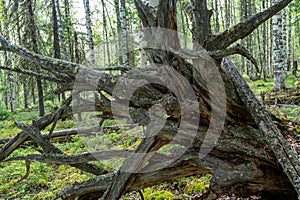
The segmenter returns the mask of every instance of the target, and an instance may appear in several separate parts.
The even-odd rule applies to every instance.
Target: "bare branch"
[[[245,57],[250,61],[253,63],[256,68],[257,72],[259,72],[259,69],[258,64],[256,60],[247,49],[239,44],[237,44],[237,45],[231,48],[228,48],[224,50],[220,50],[214,51],[209,52],[210,56],[214,58],[215,59],[221,59],[230,55],[239,54]]]
[[[42,137],[35,121],[32,121],[34,122],[30,125],[26,125],[22,123],[15,122],[15,125],[26,133],[42,148],[45,153],[63,154],[65,153],[51,143],[50,142],[50,141]],[[87,163],[80,163],[78,164],[71,164],[71,166],[72,166],[87,172],[98,175],[105,173],[106,173],[106,170],[102,168],[98,167],[95,165]]]
[[[0,69],[11,71],[14,71],[15,72],[24,74],[37,77],[41,79],[51,81],[51,82],[62,83],[66,82],[66,80],[59,79],[54,77],[48,76],[41,74],[39,74],[39,73],[24,69],[13,67],[15,68],[12,68],[4,66],[0,66]]]
[[[46,163],[57,164],[64,164],[73,165],[82,163],[86,163],[92,161],[102,160],[106,160],[114,158],[124,158],[130,156],[132,153],[132,151],[124,151],[118,150],[120,151],[102,151],[87,153],[76,155],[56,154],[35,154],[24,156],[19,156],[8,159],[3,161],[4,162],[16,161],[17,160],[34,161]]]
[[[13,45],[8,41],[0,34],[0,50],[5,51],[9,51],[15,53],[25,59],[38,65],[45,70],[53,73],[54,74],[61,73],[65,78],[66,74],[69,78],[66,82],[72,82],[76,78],[76,74],[80,72],[81,77],[80,81],[87,83],[92,80],[96,80],[99,81],[97,85],[99,89],[102,89],[108,93],[111,94],[113,90],[113,85],[112,80],[113,76],[105,73],[100,73],[90,68],[80,64],[63,60],[53,58],[41,55],[33,52],[23,47],[17,45]],[[62,76],[57,76],[60,77]]]

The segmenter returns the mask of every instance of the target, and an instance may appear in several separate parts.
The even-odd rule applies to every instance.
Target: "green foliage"
[[[11,114],[10,111],[5,108],[1,106],[0,107],[0,120],[6,120],[10,115]]]
[[[176,199],[176,197],[172,192],[165,190],[159,190],[154,192],[153,193],[151,189],[148,188],[144,190],[143,194],[146,200],[171,200]]]
[[[0,86],[0,94],[2,92],[6,92],[8,89],[8,87]]]
[[[196,193],[202,193],[208,189],[209,188],[210,180],[212,176],[213,175],[208,174],[198,179],[191,179],[188,181],[186,186],[183,191],[186,194],[190,195]]]
[[[262,80],[251,81],[247,75],[243,75],[243,77],[247,82],[249,86],[255,95],[259,95],[261,92],[265,92],[266,93],[272,91],[272,90],[274,86],[274,79],[272,78],[267,78],[266,81]],[[296,77],[291,73],[293,72],[288,72],[287,75],[285,82],[287,88],[292,88],[296,89],[297,87],[297,81],[298,83],[297,77]],[[298,75],[300,73],[299,69],[298,71]]]

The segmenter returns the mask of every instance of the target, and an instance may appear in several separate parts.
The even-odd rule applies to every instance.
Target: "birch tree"
[[[273,63],[274,69],[274,91],[278,91],[285,88],[285,74],[284,63],[283,44],[283,38],[282,19],[282,13],[280,12],[275,15],[272,19],[273,20],[272,29],[273,42],[274,64]],[[273,4],[277,3],[273,0]]]
[[[128,49],[127,42],[127,30],[126,13],[126,5],[125,0],[119,0],[120,9],[120,13],[121,31],[121,32],[120,36],[121,44],[122,63],[121,64],[123,65],[127,65],[128,63],[128,52],[127,47]]]
[[[85,0],[83,1],[84,5],[85,13],[86,22],[85,26],[86,24],[87,35],[89,48],[90,56],[90,61],[91,65],[94,65],[95,63],[94,45],[93,38],[92,27],[91,18],[91,14],[90,9],[89,0]]]

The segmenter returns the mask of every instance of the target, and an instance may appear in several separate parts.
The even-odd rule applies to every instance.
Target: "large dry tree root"
[[[62,191],[57,198],[68,199],[93,196],[105,199],[119,199],[122,194],[181,177],[209,173],[213,174],[209,191],[206,195],[205,199],[215,199],[225,194],[233,193],[237,196],[247,196],[260,194],[263,199],[296,199],[300,192],[300,176],[299,160],[271,119],[269,114],[257,100],[243,79],[229,59],[220,60],[225,56],[238,53],[256,63],[252,56],[244,48],[239,46],[228,48],[234,42],[250,34],[253,30],[287,5],[292,0],[282,0],[265,10],[238,24],[218,35],[211,35],[209,23],[211,14],[207,9],[205,0],[193,1],[195,12],[195,17],[202,19],[195,22],[193,32],[195,40],[209,52],[197,49],[191,52],[180,49],[177,36],[173,31],[169,38],[158,38],[155,34],[155,29],[148,29],[149,42],[165,44],[171,48],[162,50],[148,49],[147,52],[154,63],[171,66],[168,70],[170,76],[179,82],[176,76],[176,72],[180,72],[190,83],[200,104],[200,109],[185,114],[192,116],[201,115],[201,120],[197,125],[197,132],[192,142],[188,140],[189,130],[194,128],[191,123],[181,136],[176,139],[180,119],[183,115],[180,111],[180,106],[190,106],[189,103],[179,106],[179,99],[166,88],[153,84],[148,84],[138,89],[130,98],[130,112],[135,122],[146,126],[149,122],[148,109],[159,101],[166,110],[168,117],[162,129],[156,134],[145,137],[134,152],[107,151],[94,152],[78,155],[67,155],[59,149],[48,139],[56,133],[51,131],[48,138],[43,136],[40,131],[66,115],[74,113],[70,108],[71,98],[66,101],[60,109],[45,116],[29,125],[14,123],[23,130],[0,148],[0,160],[4,161],[11,153],[29,138],[42,147],[42,154],[11,158],[10,161],[15,160],[37,161],[60,164],[67,164],[99,176],[86,182],[77,184]],[[100,94],[113,95],[115,81],[118,77],[104,73],[96,72],[92,69],[79,64],[51,58],[36,54],[26,49],[11,43],[0,36],[0,50],[13,52],[30,61],[38,64],[46,71],[52,74],[46,77],[48,81],[61,82],[61,86],[57,92],[72,91],[74,83],[86,86],[77,88],[76,93],[95,90]],[[205,82],[205,78],[210,78],[212,71],[211,66],[216,66],[223,79],[226,95],[226,114],[225,123],[218,141],[206,157],[198,157],[212,119],[212,109],[222,112],[219,107],[213,108],[208,88]],[[155,16],[140,0],[134,0],[144,27],[161,27],[177,31],[176,18],[176,1],[168,0],[160,1],[159,8]],[[103,112],[100,117],[107,119],[112,118],[111,104],[116,100],[101,95],[99,102],[91,102],[80,99],[76,111],[81,112],[90,112],[95,110]],[[116,172],[111,173],[89,162],[96,160],[106,159],[108,157],[126,157],[121,169]],[[176,137],[175,143],[188,148],[179,156],[175,154],[167,155],[156,153],[160,148],[170,143]],[[38,77],[42,74],[33,73],[16,69],[15,71]],[[159,71],[148,69],[147,73],[152,74],[157,77],[161,76]],[[167,160],[163,168],[159,168],[162,164],[161,160]],[[197,76],[195,69],[205,73]],[[192,59],[194,64],[187,63],[186,59]],[[118,114],[123,115],[122,106]],[[224,103],[225,98],[216,100]],[[92,109],[85,104],[92,104]],[[76,78],[77,73],[83,75]],[[155,127],[155,123],[149,130]],[[123,169],[132,169],[127,171]]]

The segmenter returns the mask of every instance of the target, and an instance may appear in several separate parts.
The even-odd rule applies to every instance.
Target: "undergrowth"
[[[53,199],[54,196],[65,187],[74,183],[85,181],[94,176],[67,165],[58,165],[33,162],[31,164],[30,174],[27,179],[21,180],[26,173],[25,161],[13,161],[11,162],[0,162],[0,199]],[[131,150],[136,148],[141,142],[143,136],[141,128],[126,130],[121,129],[108,131],[104,134],[100,134],[93,138],[83,138],[77,135],[72,137],[72,140],[62,143],[55,143],[55,145],[67,154],[78,154],[97,149],[105,150],[110,149],[118,150],[123,149]],[[165,183],[144,189],[141,192],[146,200],[185,199],[189,199],[196,198],[209,189],[209,183],[212,176],[209,174],[197,177],[187,177]],[[0,138],[5,138],[14,136],[20,131],[9,118],[11,114],[17,121],[30,124],[32,119],[38,119],[38,114],[37,109],[19,110],[15,113],[11,113],[1,106],[0,113]],[[271,107],[271,112],[286,120],[299,121],[300,111],[299,107],[294,106],[288,107]],[[268,92],[272,90],[273,86],[273,79],[267,79],[267,81],[250,81],[245,77],[254,93],[258,95],[262,92]],[[32,154],[38,154],[38,148],[33,146],[23,146],[15,151],[8,157],[21,156]],[[122,163],[123,159],[112,159],[101,162],[93,162],[100,165],[109,171],[116,170]],[[72,120],[59,121],[56,127],[56,130],[70,129],[76,126]],[[289,74],[286,83],[287,87],[292,88],[296,88],[296,79],[293,75]],[[125,200],[136,198],[140,198],[138,192],[134,192],[121,197]],[[116,126],[115,121],[106,120],[104,126]],[[161,149],[161,153],[167,153],[174,147],[168,146]],[[46,108],[47,112],[54,110],[53,106]],[[43,132],[48,132],[51,127],[47,127]],[[300,128],[296,126],[296,131],[300,132]]]

